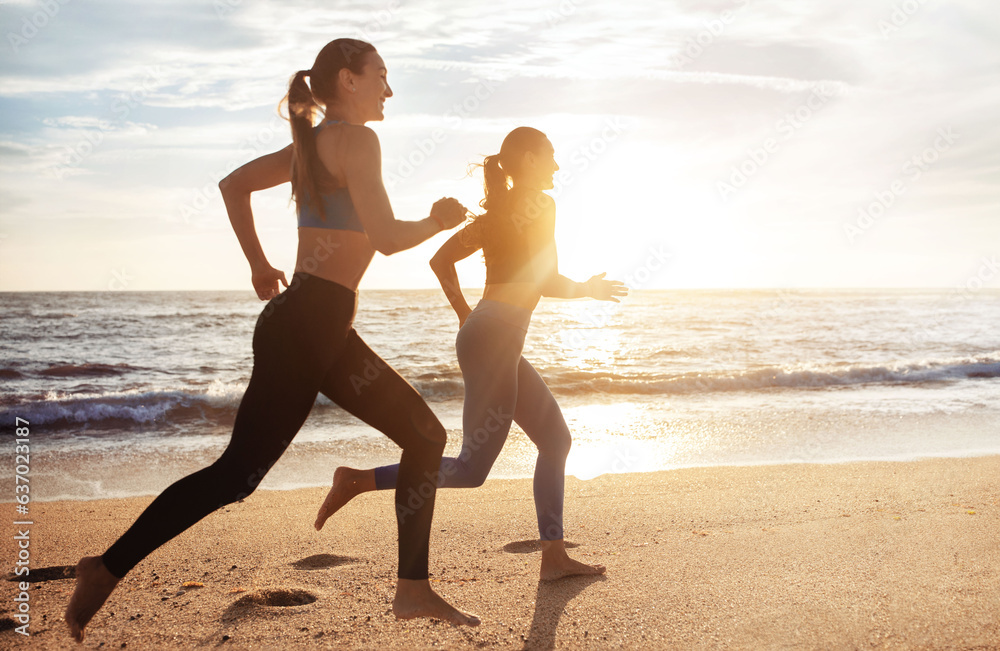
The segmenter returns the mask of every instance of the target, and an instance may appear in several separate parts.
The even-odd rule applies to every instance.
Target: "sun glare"
[[[746,270],[741,259],[747,244],[739,208],[722,204],[709,185],[691,182],[687,162],[693,153],[682,149],[624,140],[609,145],[608,151],[592,162],[575,149],[560,158],[562,181],[552,192],[558,205],[557,232],[560,273],[581,281],[602,271],[635,289],[731,286]]]
[[[641,411],[635,405],[628,403],[590,405],[568,408],[564,410],[574,437],[574,443],[567,460],[566,474],[585,480],[609,473],[626,473],[656,470],[662,446],[650,440],[642,440],[629,437],[627,433],[635,430],[642,416]]]
[[[562,359],[559,363],[583,371],[598,371],[615,372],[617,353],[625,345],[622,339],[622,333],[610,326],[620,318],[617,313],[618,305],[611,303],[578,302],[560,304],[556,310],[565,326],[558,331],[558,343],[557,348]]]

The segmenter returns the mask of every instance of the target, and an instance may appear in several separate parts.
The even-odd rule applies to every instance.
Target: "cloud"
[[[231,168],[288,143],[289,131],[274,113],[293,71],[310,66],[318,50],[332,38],[346,35],[374,42],[387,62],[394,91],[385,122],[374,126],[382,138],[386,170],[398,170],[438,128],[446,137],[391,194],[402,214],[421,213],[435,193],[453,192],[474,203],[479,189],[462,175],[468,162],[495,150],[505,132],[517,124],[539,125],[550,133],[564,162],[600,132],[603,119],[619,116],[629,119],[628,133],[560,202],[583,212],[598,205],[612,211],[614,198],[598,195],[610,186],[627,187],[630,216],[648,213],[647,206],[739,224],[741,233],[761,229],[759,257],[780,258],[797,237],[808,254],[825,237],[898,177],[907,161],[932,146],[938,129],[953,128],[961,137],[914,183],[864,245],[874,252],[898,234],[915,252],[905,259],[933,256],[933,241],[923,242],[920,230],[948,225],[952,257],[1000,239],[998,227],[986,217],[998,206],[1000,75],[1000,14],[973,0],[919,4],[918,11],[901,14],[897,0],[852,0],[819,6],[790,0],[670,0],[630,3],[516,1],[475,6],[451,0],[316,3],[311,0],[154,0],[130,6],[128,13],[112,0],[57,2],[58,10],[27,38],[19,32],[49,3],[23,2],[0,4],[0,20],[25,42],[9,43],[0,56],[0,167],[4,172],[3,229],[11,237],[33,238],[47,219],[78,219],[80,238],[106,219],[178,225],[180,209],[200,196],[212,196],[194,223],[225,227],[214,183]],[[780,138],[780,146],[728,201],[721,201],[717,186],[770,138]],[[835,95],[783,137],[788,120],[819,87]],[[683,237],[687,227],[662,219],[647,228]],[[689,231],[693,257],[717,225],[703,232]],[[285,190],[267,204],[276,216],[288,211]],[[778,224],[808,224],[774,238]],[[816,282],[838,271],[815,269]]]

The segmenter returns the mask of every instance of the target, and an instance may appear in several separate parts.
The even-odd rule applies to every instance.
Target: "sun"
[[[683,287],[707,287],[730,286],[740,274],[741,256],[737,255],[746,248],[746,236],[738,208],[721,204],[709,186],[689,183],[683,152],[645,143],[620,142],[584,169],[573,163],[580,158],[572,153],[562,165],[566,175],[563,183],[551,191],[557,206],[556,236],[560,273],[575,280],[583,281],[595,274],[607,271],[609,279],[621,280],[635,290]]]

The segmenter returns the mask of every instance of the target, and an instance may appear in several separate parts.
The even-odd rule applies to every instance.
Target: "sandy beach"
[[[434,621],[397,622],[389,610],[395,578],[395,530],[389,493],[365,494],[350,504],[318,534],[312,527],[313,515],[326,490],[262,491],[211,516],[146,559],[123,582],[89,627],[85,648],[144,649],[205,647],[241,649],[334,648],[396,649],[461,648],[999,648],[1000,639],[1000,457],[904,462],[704,468],[567,480],[566,537],[580,560],[608,565],[607,576],[540,584],[530,480],[493,480],[480,489],[440,491],[432,539],[432,582],[449,600],[483,618],[479,628],[456,628]],[[32,503],[30,640],[13,631],[15,584],[8,582],[0,614],[0,648],[74,649],[61,618],[74,583],[62,568],[104,549],[150,501],[149,497],[122,500]],[[11,534],[0,545],[10,568],[16,555]]]

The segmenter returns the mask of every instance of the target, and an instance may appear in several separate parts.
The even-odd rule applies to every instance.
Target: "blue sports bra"
[[[363,233],[364,229],[358,217],[347,187],[340,187],[330,192],[321,194],[324,215],[318,214],[313,206],[308,192],[303,191],[297,202],[298,227],[304,227],[354,231]],[[317,133],[327,124],[341,123],[338,121],[322,122],[313,129]]]

